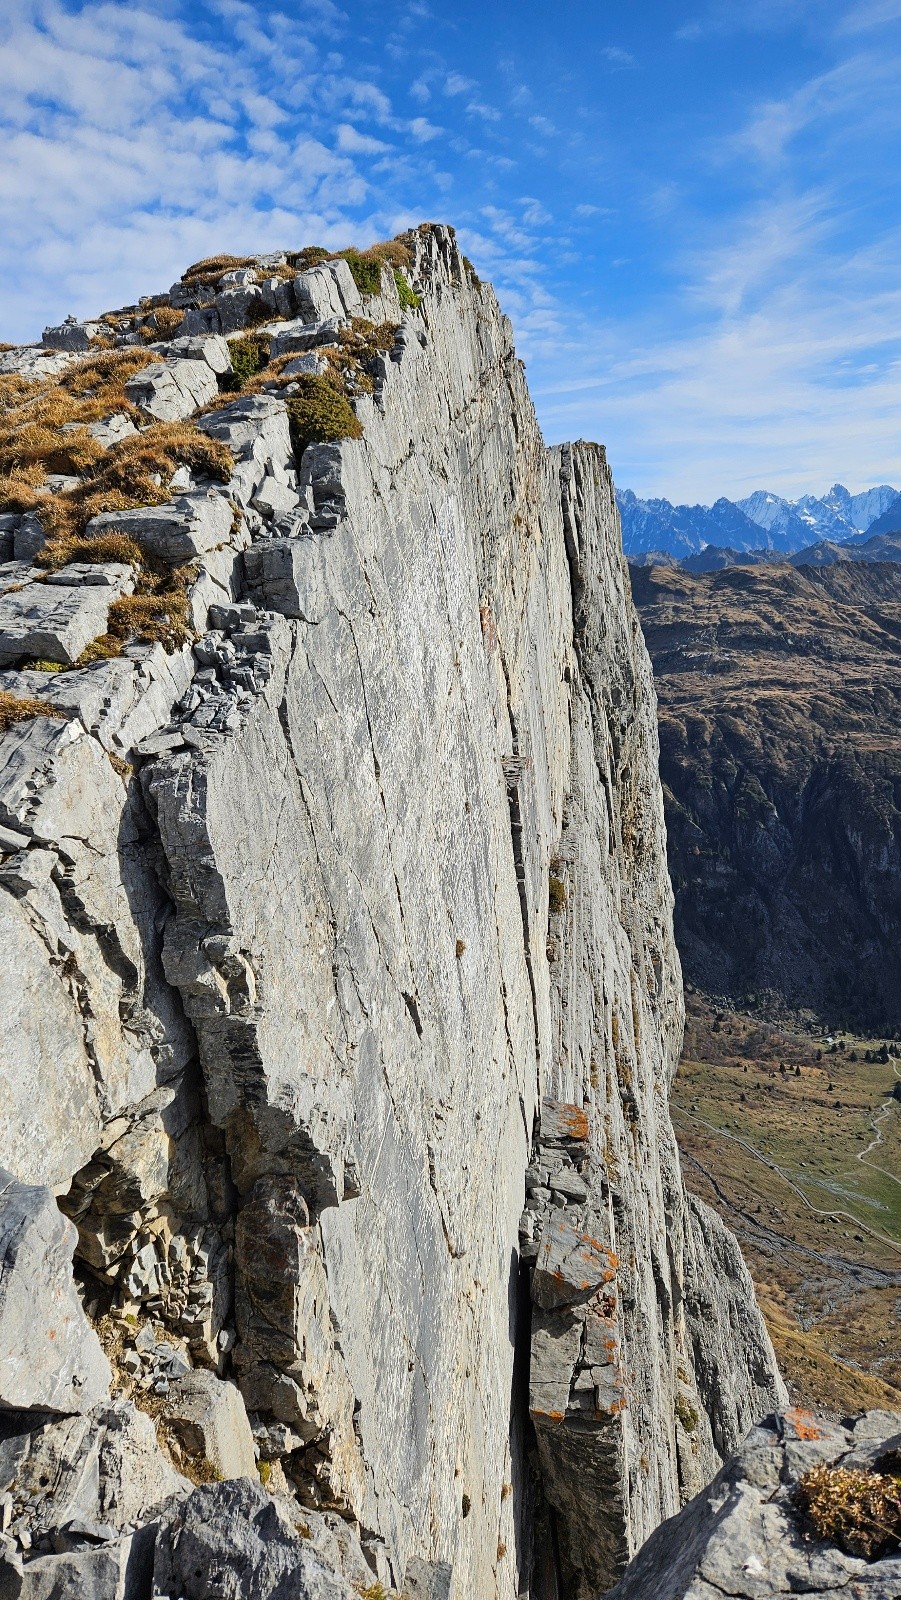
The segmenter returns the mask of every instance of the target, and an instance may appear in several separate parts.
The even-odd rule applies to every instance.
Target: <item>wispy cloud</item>
[[[476,87],[475,81],[457,72],[451,72],[446,78],[443,86],[445,95],[452,97],[470,92]]]
[[[607,45],[601,50],[601,54],[610,64],[620,67],[632,67],[637,65],[636,57],[630,52],[617,46]]]

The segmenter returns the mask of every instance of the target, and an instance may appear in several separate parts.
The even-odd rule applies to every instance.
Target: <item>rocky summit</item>
[[[664,1519],[691,1516],[692,1550],[704,1533],[709,1481],[785,1393],[738,1245],[713,1212],[684,1193],[666,1098],[683,1034],[651,674],[622,556],[612,481],[599,446],[544,447],[507,321],[445,227],[426,225],[368,253],[311,251],[197,262],[171,290],[0,354],[0,646],[0,1005],[0,1595],[118,1600],[342,1600],[398,1594],[442,1600],[587,1600],[608,1590]],[[635,1568],[629,1595],[661,1592]]]

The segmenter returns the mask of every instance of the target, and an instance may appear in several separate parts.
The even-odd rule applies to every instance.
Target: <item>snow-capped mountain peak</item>
[[[712,506],[674,505],[664,498],[642,499],[629,490],[617,494],[622,523],[624,550],[628,556],[658,551],[681,559],[710,545],[737,551],[771,550],[790,555],[824,539],[838,544],[859,539],[878,521],[880,532],[885,531],[897,508],[897,525],[901,529],[901,492],[888,485],[880,485],[853,495],[838,482],[822,498],[806,494],[792,501],[763,488],[736,502],[721,496]]]

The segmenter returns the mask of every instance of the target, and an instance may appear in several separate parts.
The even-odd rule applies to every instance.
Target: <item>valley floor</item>
[[[684,1052],[673,1090],[672,1109],[687,1186],[719,1211],[740,1240],[792,1399],[839,1415],[871,1407],[901,1408],[901,1097],[901,1056],[891,1056],[892,1042],[808,1031],[802,1026],[761,1020],[688,993]]]

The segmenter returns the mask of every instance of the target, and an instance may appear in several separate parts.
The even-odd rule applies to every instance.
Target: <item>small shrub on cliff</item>
[[[872,1561],[901,1547],[901,1478],[858,1469],[848,1469],[820,1464],[802,1476],[795,1494],[795,1502],[820,1538],[832,1540],[848,1553]]]
[[[565,907],[567,895],[564,881],[552,873],[549,877],[549,908],[552,915],[559,915]]]
[[[415,310],[420,307],[420,298],[412,289],[403,273],[395,268],[393,272],[401,308]]]
[[[699,1420],[699,1412],[682,1393],[678,1391],[675,1401],[675,1408],[678,1419],[686,1432],[693,1433],[697,1428]]]
[[[307,271],[331,258],[331,254],[326,248],[317,246],[308,246],[297,252],[291,253],[288,258],[289,263],[299,272]]]
[[[347,262],[356,285],[361,294],[368,295],[380,293],[381,284],[382,262],[370,251],[364,253],[352,248],[339,253]]]
[[[233,372],[232,379],[224,386],[231,390],[243,388],[248,382],[266,367],[269,361],[270,343],[268,336],[261,334],[250,334],[233,340],[229,344]]]
[[[310,443],[335,441],[346,438],[361,438],[364,430],[343,391],[330,376],[303,374],[297,379],[298,393],[288,398],[287,403],[293,444],[298,457]]]

